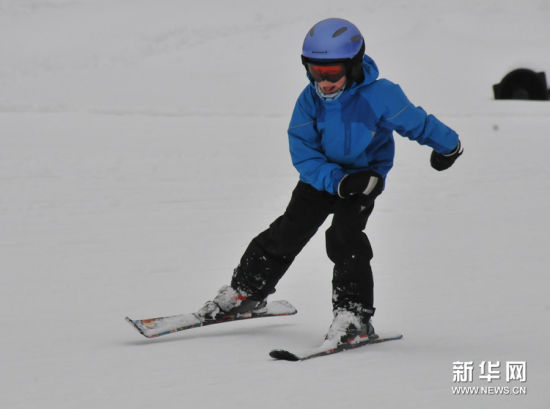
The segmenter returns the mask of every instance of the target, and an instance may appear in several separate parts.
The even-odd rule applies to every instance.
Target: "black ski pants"
[[[374,206],[374,200],[366,201],[359,199],[342,199],[327,192],[317,190],[310,185],[300,181],[294,190],[286,211],[271,224],[269,228],[258,235],[250,243],[233,274],[232,287],[241,289],[250,294],[252,298],[263,299],[275,291],[275,286],[290,266],[295,258],[324,222],[329,215],[333,214],[331,226],[326,232],[326,247],[327,255],[334,264],[333,277],[333,309],[344,308],[360,314],[372,315],[374,311],[373,302],[373,277],[370,264],[373,254],[369,240],[363,231]]]

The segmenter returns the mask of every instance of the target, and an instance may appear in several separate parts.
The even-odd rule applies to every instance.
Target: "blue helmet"
[[[304,40],[302,50],[302,59],[309,61],[327,61],[350,60],[360,54],[361,58],[364,51],[364,39],[357,27],[347,20],[338,18],[329,18],[316,23],[309,31]]]
[[[347,20],[338,18],[330,18],[321,21],[316,24],[310,29],[305,38],[303,43],[301,59],[304,66],[309,76],[308,64],[313,63],[321,65],[326,65],[336,62],[344,64],[349,86],[354,82],[361,83],[364,79],[362,64],[365,48],[364,39],[357,27]]]

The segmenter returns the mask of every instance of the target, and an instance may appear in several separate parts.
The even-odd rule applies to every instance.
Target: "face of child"
[[[320,88],[323,93],[328,95],[333,94],[341,90],[344,86],[346,82],[346,76],[344,76],[335,82],[333,82],[326,80],[318,81],[318,84]]]

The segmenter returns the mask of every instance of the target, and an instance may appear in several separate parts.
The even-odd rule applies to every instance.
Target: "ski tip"
[[[294,354],[286,350],[272,350],[269,354],[271,357],[277,360],[298,361],[300,360],[300,358]]]
[[[399,340],[403,338],[405,336],[402,334],[395,334],[391,335],[380,335],[379,340],[379,342],[381,342],[393,340]]]
[[[268,302],[267,307],[268,311],[272,314],[282,316],[289,315],[293,315],[297,314],[297,310],[291,303],[286,300],[277,300]]]
[[[128,317],[125,317],[125,321],[126,321],[133,327],[142,335],[147,338],[151,338],[150,336],[146,335],[140,327],[137,322]]]

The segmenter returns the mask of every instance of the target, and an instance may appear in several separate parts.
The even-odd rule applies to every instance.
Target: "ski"
[[[403,339],[402,333],[393,335],[379,336],[375,338],[362,337],[358,337],[345,343],[335,342],[328,340],[326,341],[319,347],[298,353],[293,353],[287,350],[277,349],[279,350],[272,350],[269,355],[276,360],[301,361],[317,357],[324,356],[368,345],[395,340]]]
[[[266,306],[258,310],[252,312],[231,314],[222,316],[214,320],[202,320],[194,313],[181,314],[170,316],[134,320],[128,317],[125,318],[139,333],[148,338],[153,338],[181,331],[199,327],[227,322],[249,319],[268,317],[286,316],[296,314],[297,310],[288,301],[281,300],[268,302]]]

